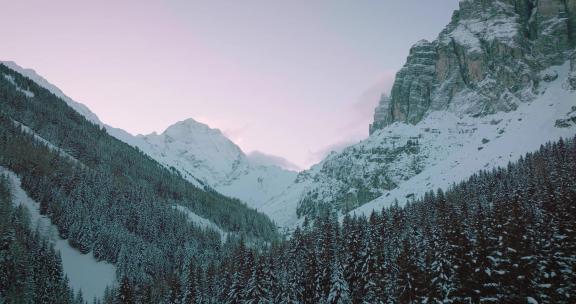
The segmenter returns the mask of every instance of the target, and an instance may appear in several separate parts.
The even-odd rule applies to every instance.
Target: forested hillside
[[[38,233],[30,230],[30,220],[26,209],[22,207],[15,208],[13,205],[8,181],[4,176],[0,176],[0,303],[76,303],[81,304],[83,303],[81,294],[74,295],[68,286],[68,280],[63,273],[60,256],[49,243],[42,239]]]
[[[296,230],[291,239],[260,252],[249,249],[241,244],[228,253],[224,262],[219,266],[203,265],[193,258],[178,280],[172,281],[169,296],[171,303],[308,303],[574,303],[576,290],[576,229],[576,139],[546,145],[505,168],[480,172],[445,191],[429,192],[423,199],[409,202],[405,207],[394,206],[371,214],[370,218],[345,216],[341,224],[333,214],[319,218],[315,223]],[[123,292],[137,302],[143,302],[140,293],[124,284]]]
[[[116,264],[119,277],[127,277],[135,286],[164,282],[188,256],[193,255],[206,262],[218,258],[222,242],[217,232],[199,227],[189,222],[187,216],[173,208],[178,204],[211,221],[232,235],[244,236],[254,243],[274,240],[277,236],[275,225],[264,215],[248,208],[238,200],[228,198],[210,190],[198,189],[174,172],[169,171],[138,150],[110,136],[98,126],[89,122],[53,94],[0,64],[0,165],[18,174],[22,181],[22,186],[34,200],[40,202],[41,212],[49,216],[58,227],[60,235],[69,240],[70,244],[85,253],[92,251],[95,257]]]
[[[133,185],[138,193],[145,194],[147,198],[161,201],[176,200],[185,205],[198,214],[211,220],[223,228],[233,232],[244,232],[252,236],[269,238],[274,236],[274,227],[265,216],[247,208],[237,200],[230,199],[212,191],[204,191],[197,188],[175,174],[165,169],[149,157],[130,146],[108,135],[105,130],[88,121],[59,98],[29,79],[22,76],[1,64],[0,67],[0,98],[2,114],[29,127],[37,134],[71,155],[92,171],[106,173],[111,181],[122,187],[126,185]]]

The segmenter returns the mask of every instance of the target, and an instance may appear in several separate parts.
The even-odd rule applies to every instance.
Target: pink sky
[[[162,131],[171,124],[190,117],[223,131],[246,152],[258,151],[283,157],[305,169],[331,149],[366,137],[373,110],[380,92],[389,90],[395,72],[403,63],[410,45],[421,38],[433,39],[448,20],[458,1],[441,1],[429,9],[422,9],[428,2],[423,0],[398,3],[371,1],[355,4],[345,1],[170,1],[22,1],[3,3],[0,60],[12,60],[24,67],[34,69],[76,101],[84,103],[106,123],[136,134]]]

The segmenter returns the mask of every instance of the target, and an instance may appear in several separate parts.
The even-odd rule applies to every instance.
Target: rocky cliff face
[[[262,209],[282,225],[288,226],[297,223],[304,217],[313,217],[326,209],[347,212],[369,214],[372,209],[391,205],[397,200],[400,204],[440,187],[446,188],[478,170],[504,166],[525,153],[536,150],[540,144],[563,137],[572,137],[576,131],[576,103],[575,0],[469,0],[460,2],[460,7],[435,41],[420,41],[411,48],[405,66],[398,72],[390,96],[383,95],[376,109],[368,138],[337,153],[332,153],[316,166],[299,174],[295,182],[285,191],[266,204]]]
[[[535,78],[542,79],[538,89],[540,93],[527,102],[521,102],[513,111],[499,111],[493,114],[479,115],[462,115],[446,110],[431,110],[416,124],[397,121],[374,131],[368,138],[337,153],[332,153],[320,163],[299,174],[296,182],[280,195],[274,198],[262,209],[281,225],[288,226],[296,224],[305,217],[313,217],[329,209],[343,213],[370,214],[371,210],[381,208],[397,202],[401,204],[421,196],[427,191],[448,187],[465,179],[478,170],[489,170],[498,166],[506,166],[507,162],[516,160],[523,154],[537,150],[541,144],[563,138],[573,137],[576,132],[576,88],[571,85],[574,80],[573,62],[566,60],[563,64],[554,66],[535,74]],[[379,108],[386,109],[390,100],[383,98]]]
[[[486,115],[501,111],[515,110],[520,103],[531,100],[538,94],[542,81],[551,81],[554,75],[542,75],[540,72],[551,66],[561,64],[568,59],[576,44],[576,0],[466,0],[460,2],[460,8],[454,13],[451,21],[434,42],[420,41],[411,48],[406,64],[398,73],[386,107],[379,106],[376,110],[374,122],[370,127],[370,134],[396,121],[414,124],[422,120],[427,113],[436,110],[448,110],[458,114]]]

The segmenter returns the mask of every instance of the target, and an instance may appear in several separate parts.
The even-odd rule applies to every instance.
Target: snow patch
[[[35,94],[32,92],[26,89],[21,88],[15,81],[14,77],[12,75],[8,75],[4,74],[4,78],[10,82],[10,83],[16,87],[16,90],[24,94],[26,97],[31,98],[35,97]]]
[[[20,129],[24,132],[33,136],[36,141],[40,142],[45,145],[50,149],[73,161],[78,163],[81,164],[81,162],[71,155],[64,150],[58,147],[42,137],[29,127],[24,124],[19,122],[15,120],[12,120],[15,126],[20,127]]]
[[[477,18],[464,19],[459,21],[455,28],[450,31],[441,39],[442,43],[446,44],[450,43],[452,38],[458,44],[466,47],[469,53],[482,53],[482,45],[481,41],[491,42],[496,41],[503,43],[511,47],[516,47],[515,39],[519,34],[519,24],[516,16],[511,16],[505,12],[514,11],[511,6],[503,3],[497,2],[499,14],[495,16],[489,16],[482,12]]]
[[[217,225],[211,221],[198,215],[190,210],[190,209],[184,206],[179,205],[175,205],[173,208],[187,215],[189,221],[200,227],[204,229],[210,229],[218,232],[221,236],[222,241],[225,241],[228,235],[228,233],[223,230]]]

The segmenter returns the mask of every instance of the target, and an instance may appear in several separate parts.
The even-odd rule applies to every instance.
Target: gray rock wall
[[[460,2],[460,9],[455,11],[450,22],[434,42],[420,41],[411,48],[406,63],[396,76],[389,101],[379,105],[375,112],[374,122],[370,127],[370,134],[396,121],[416,124],[431,110],[446,110],[475,115],[483,115],[501,111],[514,110],[520,102],[528,101],[537,93],[540,81],[539,74],[545,68],[568,61],[576,43],[576,0],[465,0]]]

